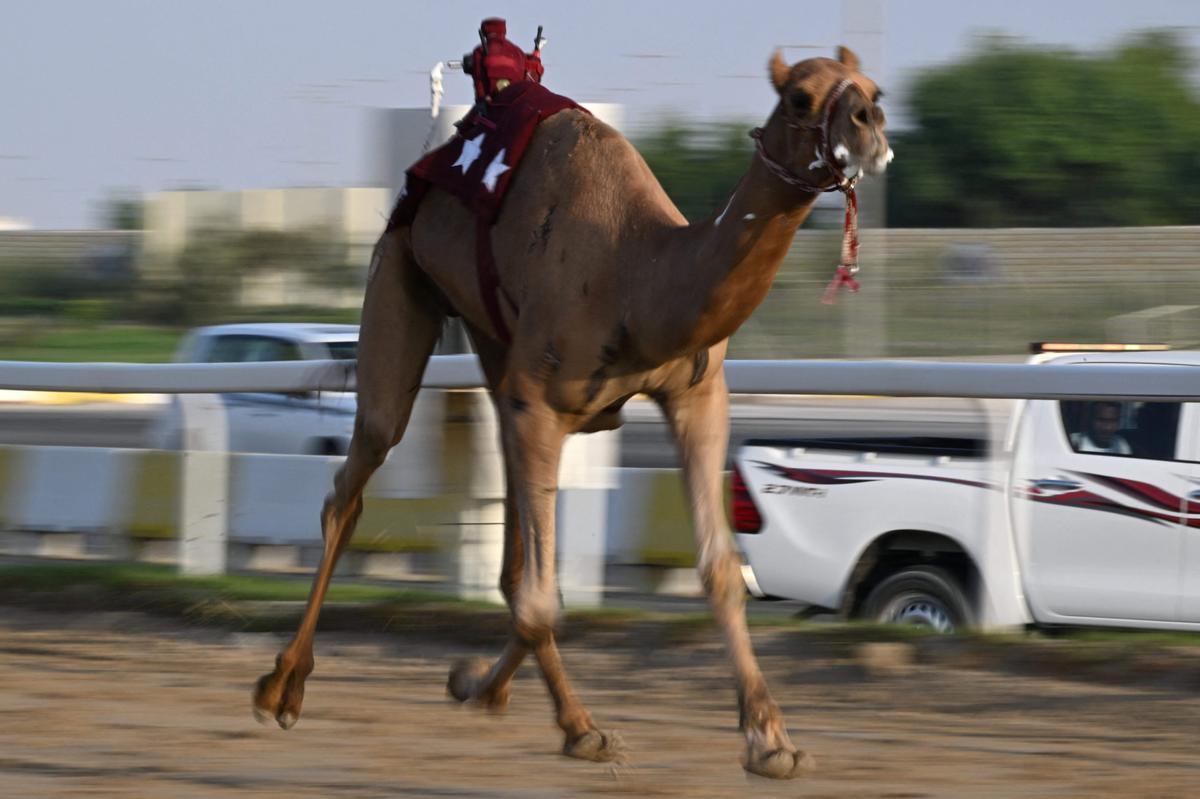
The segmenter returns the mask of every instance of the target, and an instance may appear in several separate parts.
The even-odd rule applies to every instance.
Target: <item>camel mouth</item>
[[[887,167],[894,159],[894,152],[890,146],[885,151],[880,154],[867,166],[867,174],[878,175],[886,171]]]
[[[861,178],[866,174],[871,175],[878,175],[883,173],[894,158],[894,152],[890,146],[883,152],[873,157],[863,158],[854,154],[843,144],[839,143],[833,150],[832,155],[837,165],[845,176],[852,179]]]
[[[833,150],[832,154],[835,162],[845,177],[852,180],[861,178],[864,172],[863,167],[858,158],[843,144],[839,143]]]

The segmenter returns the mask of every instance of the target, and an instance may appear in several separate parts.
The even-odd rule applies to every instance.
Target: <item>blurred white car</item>
[[[287,454],[345,455],[352,434],[357,400],[354,392],[314,392],[280,393],[255,392],[222,394],[227,412],[230,451]],[[264,323],[260,324],[232,324],[198,328],[184,338],[174,358],[176,362],[209,363],[234,363],[299,360],[356,359],[359,328],[355,325],[303,323]],[[149,432],[151,447],[177,450],[182,440],[181,415],[174,397]]]

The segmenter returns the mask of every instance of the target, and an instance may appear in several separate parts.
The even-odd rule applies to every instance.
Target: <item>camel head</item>
[[[772,154],[797,176],[807,176],[815,185],[828,185],[831,171],[835,180],[842,178],[854,179],[862,174],[881,174],[894,156],[884,133],[885,117],[878,103],[882,93],[874,81],[859,72],[859,58],[847,47],[839,47],[836,59],[812,58],[788,66],[777,49],[769,64],[770,78],[781,99],[767,126],[782,125],[792,129],[782,140],[789,143],[790,151]]]

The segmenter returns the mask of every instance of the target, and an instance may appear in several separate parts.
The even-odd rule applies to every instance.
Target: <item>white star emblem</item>
[[[481,133],[472,139],[464,139],[461,153],[457,160],[452,164],[452,167],[459,167],[464,174],[478,158],[482,147],[482,143],[486,134]]]
[[[501,149],[488,166],[482,179],[482,183],[490,192],[494,192],[499,176],[510,169],[509,165],[504,164],[503,160],[506,154],[506,149]]]

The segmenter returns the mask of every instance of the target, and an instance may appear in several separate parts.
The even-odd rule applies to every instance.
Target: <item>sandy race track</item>
[[[851,660],[826,655],[796,656],[765,635],[756,636],[775,695],[787,713],[794,739],[816,755],[820,771],[805,780],[780,784],[745,776],[737,762],[740,748],[731,682],[719,648],[700,640],[669,650],[607,647],[595,640],[563,648],[568,670],[602,726],[619,729],[630,748],[630,764],[620,770],[558,756],[560,742],[541,681],[529,665],[519,673],[510,710],[498,718],[454,705],[444,697],[445,674],[453,658],[483,651],[388,636],[319,635],[317,670],[309,683],[303,718],[290,733],[256,724],[249,709],[249,686],[272,664],[278,637],[176,629],[165,624],[108,613],[87,619],[0,610],[0,797],[545,797],[713,797],[740,796],[868,797],[1000,797],[1195,796],[1200,787],[1200,699],[1196,695],[925,667],[895,676],[869,677]]]

